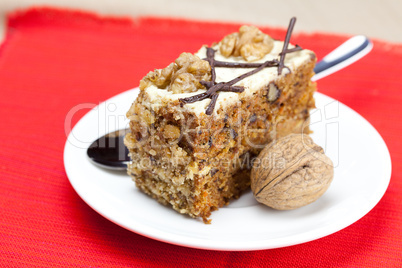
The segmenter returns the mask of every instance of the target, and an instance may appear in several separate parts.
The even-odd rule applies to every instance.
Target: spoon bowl
[[[121,129],[107,134],[94,141],[87,150],[87,154],[89,158],[95,165],[105,168],[115,170],[126,170],[128,164],[130,160],[129,155],[128,157],[129,152],[127,148],[124,144],[124,136],[131,131],[128,129]]]

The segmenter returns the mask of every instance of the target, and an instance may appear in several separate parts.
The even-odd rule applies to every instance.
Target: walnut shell
[[[324,153],[323,149],[314,143],[312,139],[308,135],[298,134],[292,134],[272,142],[264,148],[255,160],[251,173],[251,187],[257,201],[275,209],[282,210],[288,210],[301,207],[316,201],[328,188],[333,178],[333,166],[332,162]]]

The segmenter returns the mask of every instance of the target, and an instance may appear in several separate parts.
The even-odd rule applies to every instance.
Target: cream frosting
[[[235,86],[242,86],[246,89],[242,93],[232,92],[220,92],[215,106],[214,113],[221,108],[225,109],[226,106],[238,101],[245,96],[249,96],[261,89],[271,82],[287,74],[289,70],[284,68],[281,75],[278,75],[278,67],[268,67],[236,83]],[[154,85],[151,85],[144,89],[147,96],[148,103],[143,103],[144,105],[153,110],[165,105],[169,102],[199,94],[207,90],[200,90],[189,93],[183,93],[175,94],[171,91],[159,88]],[[306,62],[311,60],[312,51],[305,49],[286,54],[284,65],[293,71]],[[227,82],[251,70],[250,68],[235,68],[215,67],[216,77],[216,82]],[[205,100],[184,104],[183,108],[198,115],[204,113],[211,99],[203,99]],[[263,58],[253,62],[260,63],[276,59],[279,60],[279,55],[282,51],[283,45],[283,41],[275,41],[272,51]],[[242,57],[226,57],[219,53],[219,44],[213,47],[216,51],[215,56],[215,60],[221,61],[247,63]],[[195,55],[202,59],[206,58],[206,46],[203,46]],[[289,44],[289,48],[295,47]]]

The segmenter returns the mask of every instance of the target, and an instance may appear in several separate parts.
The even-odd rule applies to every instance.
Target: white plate
[[[97,167],[87,160],[86,149],[92,141],[108,132],[126,127],[128,123],[124,116],[138,93],[137,88],[120,94],[97,106],[83,117],[72,130],[65,145],[64,158],[65,169],[71,184],[78,194],[89,206],[109,220],[129,230],[154,239],[174,244],[196,248],[231,251],[268,249],[289,246],[321,238],[343,229],[361,218],[377,204],[387,189],[391,174],[391,159],[385,143],[376,130],[361,116],[346,106],[320,93],[316,93],[316,104],[318,108],[312,111],[311,126],[314,132],[312,136],[316,143],[322,146],[335,165],[335,176],[329,190],[317,201],[307,206],[291,211],[277,211],[259,204],[254,199],[250,191],[228,206],[211,213],[212,224],[206,225],[199,221],[180,214],[168,207],[162,205],[139,191],[129,177],[123,172],[112,172]],[[71,116],[79,109],[91,106],[89,103],[72,108],[66,120],[67,131]]]

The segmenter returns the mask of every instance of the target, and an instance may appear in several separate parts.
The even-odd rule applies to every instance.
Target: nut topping
[[[221,54],[226,57],[235,56],[241,56],[247,61],[255,61],[261,59],[273,49],[274,40],[269,36],[260,31],[257,27],[253,26],[242,26],[237,33],[233,33],[229,35],[225,36],[221,42],[220,49]]]
[[[199,81],[211,81],[211,67],[208,62],[201,59],[197,56],[190,53],[182,53],[176,61],[163,69],[157,69],[153,72],[149,72],[140,82],[140,89],[144,89],[151,84],[152,84],[159,88],[169,90],[176,94],[177,93],[193,92],[199,90],[197,89],[205,88]]]

